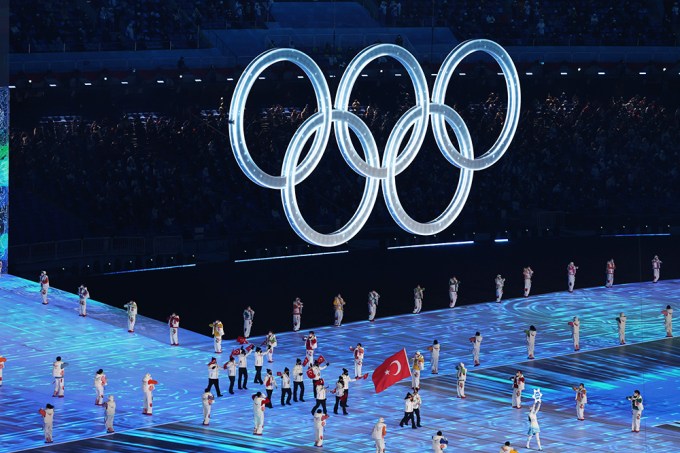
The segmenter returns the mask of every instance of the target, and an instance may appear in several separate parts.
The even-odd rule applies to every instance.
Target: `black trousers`
[[[322,400],[316,399],[316,403],[311,412],[313,414],[315,414],[317,409],[321,406],[324,415],[326,415],[327,414],[326,401],[325,399]]]
[[[291,398],[292,396],[292,392],[290,388],[283,388],[281,392],[281,405],[287,404],[290,405]],[[285,403],[284,399],[286,399]]]
[[[400,426],[403,426],[405,423],[407,426],[410,419],[412,426],[415,430],[416,427],[414,419],[414,415],[413,412],[405,412],[405,414],[403,418],[400,422]]]
[[[241,389],[247,389],[247,383],[248,375],[247,368],[243,367],[243,368],[239,367],[238,372],[238,388]]]
[[[338,407],[339,405],[342,409],[344,414],[348,413],[346,409],[346,399],[343,397],[345,396],[341,397],[336,396],[335,399],[336,397],[334,408],[334,413],[337,414],[338,412]]]
[[[219,379],[209,379],[209,383],[207,388],[206,391],[210,391],[213,386],[215,387],[217,394],[218,397],[222,396],[220,389],[219,383]]]
[[[255,373],[254,382],[255,384],[260,383],[258,384],[263,384],[263,382],[261,374],[262,366],[255,366]]]
[[[269,408],[273,408],[272,402],[271,401],[272,397],[273,389],[266,389],[267,398],[269,401],[265,406]]]
[[[416,426],[421,427],[421,423],[420,410],[419,408],[413,410],[415,416]]]
[[[233,390],[235,381],[235,376],[229,376],[230,384],[229,389],[229,393],[232,394],[235,392]]]
[[[293,393],[293,400],[298,403],[298,389],[300,390],[299,393],[299,400],[303,402],[304,402],[304,382],[302,381],[298,382],[294,381],[293,384],[294,384]]]

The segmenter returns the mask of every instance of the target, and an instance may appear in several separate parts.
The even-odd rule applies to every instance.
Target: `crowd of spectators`
[[[82,235],[165,234],[191,235],[197,228],[211,236],[241,238],[278,230],[290,234],[278,191],[261,188],[246,179],[232,156],[227,133],[228,121],[224,106],[212,113],[164,116],[161,112],[109,118],[70,118],[66,121],[42,123],[13,129],[10,135],[12,191],[58,206],[83,227]],[[636,95],[588,98],[578,95],[559,93],[524,100],[519,128],[509,151],[495,166],[475,174],[471,196],[457,224],[500,231],[510,225],[534,225],[537,211],[558,211],[584,216],[651,218],[679,216],[675,201],[680,197],[677,168],[672,164],[680,160],[680,108],[670,100]],[[302,211],[310,224],[328,233],[347,221],[357,207],[365,180],[348,168],[332,139],[318,169],[296,189]],[[397,180],[405,210],[417,220],[428,221],[440,214],[452,196],[459,172],[440,156],[430,132],[417,159]],[[245,119],[246,135],[253,157],[265,171],[277,175],[290,137],[314,110],[313,105],[276,105],[251,108]],[[473,139],[476,155],[480,155],[496,140],[504,119],[504,97],[490,92],[484,98],[463,100],[451,104],[465,120]],[[352,108],[369,125],[381,150],[396,121],[412,104],[412,97],[406,90],[398,95],[376,97],[376,89],[357,93]],[[377,202],[369,226],[384,231],[397,230],[381,199]],[[30,237],[31,219],[37,213],[13,211],[13,221],[26,226],[23,234]]]

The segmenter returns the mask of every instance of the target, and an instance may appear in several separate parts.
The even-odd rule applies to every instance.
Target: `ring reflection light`
[[[248,178],[262,187],[280,190],[285,214],[293,230],[308,243],[331,248],[348,241],[356,235],[366,223],[377,199],[380,184],[386,205],[393,219],[405,231],[420,235],[434,235],[449,227],[462,211],[471,189],[473,172],[488,168],[498,161],[509,148],[518,125],[521,97],[518,73],[509,55],[500,45],[492,41],[479,39],[462,42],[446,58],[436,77],[431,99],[425,75],[414,56],[402,47],[391,44],[377,44],[364,49],[348,65],[340,81],[334,103],[324,75],[319,67],[309,56],[295,49],[272,49],[261,54],[247,66],[236,85],[229,110],[229,128],[231,147],[239,166]],[[311,82],[317,101],[317,111],[302,123],[287,146],[280,175],[269,175],[255,163],[247,147],[244,130],[244,114],[247,98],[254,84],[267,68],[279,62],[290,62],[299,67]],[[460,115],[445,103],[446,91],[457,66],[465,57],[476,52],[488,53],[498,63],[504,76],[507,90],[507,111],[500,135],[488,151],[476,158],[469,130]],[[342,156],[353,171],[366,179],[362,198],[352,218],[341,228],[330,234],[319,233],[305,221],[297,203],[295,186],[305,180],[318,165],[327,146],[333,125],[335,129],[335,138]],[[401,64],[410,78],[415,92],[415,103],[396,123],[388,138],[382,159],[372,133],[363,120],[349,110],[351,91],[366,65],[382,57],[392,57]],[[434,139],[440,151],[449,163],[461,170],[456,191],[443,213],[430,222],[421,223],[411,218],[403,209],[397,192],[396,179],[415,159],[424,141],[431,116]],[[365,159],[355,149],[351,134],[357,137]],[[458,149],[451,140],[446,125],[450,127],[457,139]],[[312,143],[307,155],[301,160],[305,145],[311,139]],[[402,144],[411,130],[410,137],[401,151]]]

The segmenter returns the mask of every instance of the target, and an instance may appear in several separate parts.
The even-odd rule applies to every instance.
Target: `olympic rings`
[[[366,48],[351,61],[341,79],[333,108],[329,88],[321,69],[309,56],[295,49],[274,49],[263,53],[251,62],[238,80],[231,102],[229,131],[232,150],[240,167],[247,177],[260,186],[280,190],[285,213],[291,226],[302,239],[314,245],[333,247],[348,241],[358,233],[367,221],[377,198],[380,181],[387,207],[394,220],[403,230],[420,235],[431,235],[442,231],[453,223],[464,206],[470,191],[474,171],[486,169],[498,161],[508,149],[518,125],[521,97],[518,73],[508,53],[494,41],[480,39],[463,42],[447,56],[435,80],[431,102],[425,75],[414,56],[402,47],[391,44],[378,44]],[[246,100],[256,80],[269,66],[286,60],[300,67],[312,83],[318,106],[317,112],[304,121],[293,136],[286,150],[280,176],[265,173],[253,160],[246,144],[243,124]],[[507,112],[501,133],[492,148],[475,159],[470,133],[461,116],[445,103],[446,90],[456,67],[466,56],[479,51],[490,54],[499,65],[505,78],[508,97]],[[333,123],[336,131],[336,141],[344,159],[355,172],[367,179],[360,204],[350,221],[332,234],[320,234],[304,220],[297,203],[294,186],[306,179],[318,165],[327,145]],[[370,62],[383,57],[392,57],[403,65],[411,80],[415,91],[415,104],[396,123],[388,138],[382,161],[373,135],[365,123],[349,109],[351,90],[362,71]],[[456,191],[447,208],[434,220],[424,223],[417,222],[404,211],[396,191],[396,176],[403,172],[415,159],[424,141],[431,115],[435,142],[447,161],[461,170]],[[360,157],[351,139],[350,130],[356,135],[367,159]],[[448,123],[456,136],[460,150],[456,149],[446,129]],[[313,137],[312,145],[305,158],[300,162],[304,146]],[[403,150],[399,152],[402,143],[411,129],[411,135]]]

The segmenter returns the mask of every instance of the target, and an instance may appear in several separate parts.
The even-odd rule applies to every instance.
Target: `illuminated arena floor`
[[[573,294],[557,293],[401,316],[366,322],[316,328],[320,352],[333,364],[323,373],[328,383],[334,382],[344,366],[352,371],[352,354],[347,348],[359,341],[366,347],[365,371],[371,371],[385,358],[405,346],[410,356],[418,349],[424,352],[436,337],[442,345],[439,376],[424,372],[421,384],[423,429],[398,428],[409,383],[403,382],[376,396],[370,380],[350,384],[349,416],[331,414],[327,427],[323,450],[335,452],[375,451],[369,433],[378,416],[384,416],[388,425],[387,452],[430,452],[430,437],[441,428],[455,450],[496,452],[507,439],[521,452],[526,441],[526,416],[532,388],[540,386],[545,398],[539,418],[544,451],[553,452],[633,451],[668,452],[680,449],[680,341],[666,338],[660,311],[667,304],[675,305],[680,293],[680,280],[579,290]],[[124,310],[90,301],[87,318],[78,317],[76,296],[52,289],[48,306],[41,305],[38,284],[10,276],[0,277],[0,353],[8,358],[0,391],[0,451],[16,451],[44,447],[38,409],[48,402],[55,404],[54,443],[45,451],[173,451],[291,452],[321,450],[313,447],[311,382],[306,381],[307,402],[281,408],[275,391],[275,407],[266,411],[264,437],[252,437],[251,392],[261,387],[253,384],[232,396],[227,394],[215,402],[210,428],[202,427],[200,396],[207,383],[207,364],[213,354],[211,338],[180,330],[180,347],[170,347],[166,324],[139,316],[135,334],[126,333]],[[115,424],[117,434],[105,435],[102,409],[94,405],[93,375],[101,367],[109,377],[107,392],[116,396],[118,407]],[[301,333],[280,333],[273,369],[291,368],[296,357],[305,357]],[[66,398],[52,399],[51,364],[57,354],[70,364],[66,370]],[[523,410],[512,410],[510,377],[518,367],[524,371],[528,383]],[[630,433],[631,414],[625,397],[640,388],[645,402],[641,433]],[[142,416],[141,379],[149,371],[158,382],[152,417]],[[583,381],[590,392],[585,422],[576,421],[572,386]],[[470,367],[465,400],[456,399],[454,365],[462,360]],[[469,337],[477,330],[483,331],[482,366],[472,369]],[[530,323],[537,326],[536,360],[527,362],[523,331]],[[581,318],[581,352],[574,354],[567,323],[574,314]],[[622,310],[628,315],[627,346],[618,346],[615,317]],[[221,363],[236,343],[225,340]],[[222,389],[226,392],[228,380],[222,372]],[[250,382],[255,373],[250,356]],[[329,413],[335,397],[329,396]]]

